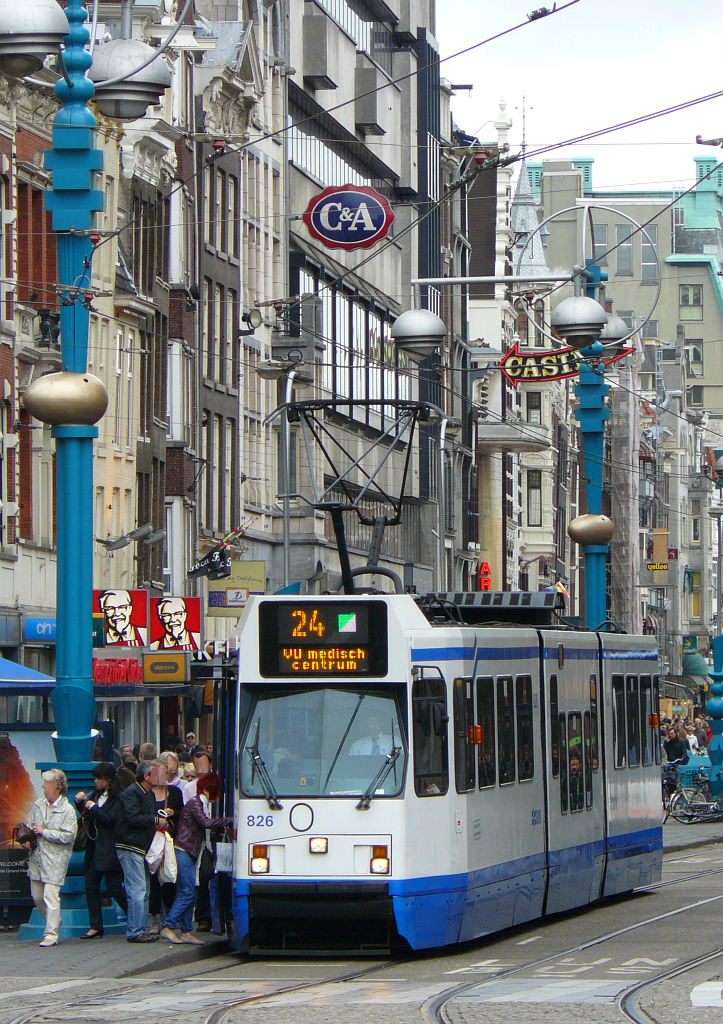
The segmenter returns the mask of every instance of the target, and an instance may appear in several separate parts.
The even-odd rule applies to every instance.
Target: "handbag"
[[[38,838],[35,832],[25,823],[18,823],[13,830],[12,835],[13,841],[19,844],[27,843],[31,846],[31,851],[35,850],[38,842]]]
[[[164,837],[164,855],[158,870],[158,879],[160,884],[169,883],[175,883],[177,879],[177,863],[173,840],[171,836],[168,832],[161,833]]]
[[[151,874],[155,874],[163,862],[165,851],[165,840],[163,831],[157,831],[154,836],[151,844],[145,856],[145,861]]]
[[[214,856],[204,844],[201,855],[199,870],[199,887],[209,883],[213,877],[215,866],[215,860]]]
[[[75,852],[84,851],[86,848],[89,836],[88,831],[88,822],[82,817],[79,822],[76,837],[73,843],[73,849]]]

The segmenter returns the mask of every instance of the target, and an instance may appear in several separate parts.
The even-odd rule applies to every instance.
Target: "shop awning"
[[[51,692],[55,684],[54,678],[6,659],[0,658],[0,695],[7,696],[25,694],[47,695]]]

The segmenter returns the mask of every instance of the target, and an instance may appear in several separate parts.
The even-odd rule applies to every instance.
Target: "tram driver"
[[[392,737],[383,732],[384,725],[382,716],[376,712],[370,711],[363,718],[363,735],[352,744],[349,750],[349,756],[370,755],[386,755],[391,754],[393,745]]]

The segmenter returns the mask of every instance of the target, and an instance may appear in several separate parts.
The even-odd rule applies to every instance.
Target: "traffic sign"
[[[340,187],[329,187],[311,199],[303,219],[311,235],[328,248],[336,248],[348,251],[369,248],[386,236],[394,219],[394,215],[386,199],[370,187],[345,185]]]

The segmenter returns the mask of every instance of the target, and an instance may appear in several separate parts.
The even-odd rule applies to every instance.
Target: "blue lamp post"
[[[572,540],[582,545],[585,571],[585,626],[590,629],[604,628],[607,619],[606,596],[606,563],[614,524],[602,514],[605,423],[610,415],[605,402],[610,390],[604,382],[603,346],[598,339],[608,323],[607,313],[593,295],[607,275],[594,263],[575,277],[576,291],[580,291],[580,280],[584,275],[587,295],[577,294],[562,301],[553,311],[551,322],[554,330],[579,352],[585,361],[580,364],[579,382],[574,389],[580,405],[575,412],[580,428],[584,467],[587,513],[572,520],[568,527],[568,533]]]
[[[52,735],[57,762],[37,764],[38,769],[60,768],[68,775],[70,794],[92,787],[95,708],[92,673],[93,440],[99,435],[95,425],[105,412],[108,398],[103,383],[87,371],[92,244],[91,237],[95,213],[103,209],[105,196],[94,185],[94,177],[103,167],[103,154],[95,147],[96,120],[88,105],[97,90],[87,73],[92,64],[83,0],[66,0],[65,16],[55,0],[21,0],[16,4],[4,4],[0,17],[0,69],[19,77],[34,73],[63,37],[62,60],[63,76],[54,87],[61,106],[53,122],[53,148],[46,153],[45,165],[52,171],[52,189],[44,196],[57,237],[62,371],[39,378],[24,392],[25,407],[38,419],[52,425],[56,446],[57,574],[56,684],[51,698],[57,731]],[[88,928],[81,864],[72,865],[63,893],[63,935],[79,935]],[[166,68],[157,76],[143,74],[141,84],[131,82],[130,93],[141,93],[129,107],[126,117],[139,117],[171,81]],[[20,938],[34,938],[42,933],[42,922],[36,910],[30,923],[21,929]],[[130,0],[120,0],[126,28],[130,22]],[[138,67],[126,67],[127,75],[131,78]]]

